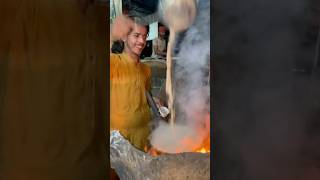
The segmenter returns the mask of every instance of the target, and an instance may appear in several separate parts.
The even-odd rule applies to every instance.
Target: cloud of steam
[[[196,129],[191,126],[178,124],[179,125],[172,126],[167,123],[163,122],[161,122],[159,126],[157,127],[153,133],[154,137],[152,143],[154,147],[163,152],[175,153],[178,152],[187,152],[191,151],[200,146],[203,139],[199,134]]]
[[[175,126],[172,127],[165,123],[161,123],[152,133],[151,138],[151,144],[156,148],[163,151],[172,153],[193,151],[201,146],[205,140],[209,137],[210,129],[209,117],[210,103],[210,86],[209,82],[210,50],[210,1],[204,0],[200,0],[198,3],[198,13],[193,25],[188,29],[179,46],[180,50],[177,56],[178,58],[175,63],[174,68],[174,77],[175,103],[176,113]]]

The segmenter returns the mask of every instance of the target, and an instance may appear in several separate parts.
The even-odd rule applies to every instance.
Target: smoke
[[[319,161],[311,161],[319,157],[320,148],[318,143],[314,143],[320,136],[315,132],[312,136],[309,129],[315,122],[319,122],[319,104],[320,96],[315,94],[320,88],[313,85],[319,83],[319,73],[312,68],[314,53],[315,38],[308,36],[310,21],[310,4],[304,0],[244,0],[240,1],[230,0],[219,0],[215,2],[213,21],[214,30],[213,43],[215,47],[214,53],[215,99],[214,104],[216,116],[216,125],[217,168],[216,173],[217,179],[240,180],[312,180],[319,179],[315,169],[319,169]],[[310,152],[310,145],[317,150]],[[310,175],[310,171],[315,174]]]
[[[193,151],[201,146],[205,141],[208,142],[210,130],[210,119],[209,115],[210,107],[210,86],[209,82],[210,50],[210,1],[204,0],[198,1],[197,14],[196,18],[193,24],[182,37],[181,43],[176,45],[179,46],[179,51],[177,55],[177,60],[174,60],[174,86],[175,100],[174,104],[176,109],[176,113],[175,126],[173,127],[165,123],[161,123],[152,133],[151,138],[151,144],[156,148],[163,151],[172,153]]]

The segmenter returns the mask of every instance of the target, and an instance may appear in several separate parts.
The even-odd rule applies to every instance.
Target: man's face
[[[132,31],[130,32],[125,41],[126,51],[129,51],[126,53],[132,53],[138,56],[140,56],[140,55],[146,44],[147,32],[147,30],[145,26],[135,25]]]
[[[165,35],[165,27],[161,26],[160,25],[158,32],[159,32],[159,36],[163,38]]]

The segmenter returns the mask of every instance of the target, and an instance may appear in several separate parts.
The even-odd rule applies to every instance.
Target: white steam
[[[173,153],[194,151],[198,148],[207,140],[210,135],[210,119],[209,115],[210,105],[210,86],[209,82],[210,50],[210,1],[200,0],[198,3],[197,16],[193,24],[188,30],[183,38],[179,47],[180,51],[177,55],[177,59],[174,63],[174,84],[175,98],[174,103],[176,110],[175,126],[173,127],[166,123],[162,123],[151,133],[151,142],[152,146],[159,150],[166,152]]]

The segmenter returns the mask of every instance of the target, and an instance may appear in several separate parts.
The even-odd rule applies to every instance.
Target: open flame
[[[196,150],[195,152],[204,153],[210,153],[210,137],[209,135],[207,139],[206,137],[206,139],[201,147]]]
[[[164,154],[165,154],[165,153],[158,150],[153,147],[149,148],[149,149],[146,147],[145,146],[145,151],[151,155],[152,156],[158,156]],[[209,145],[207,144],[205,145],[204,145],[201,147],[193,151],[193,152],[202,153],[210,153],[210,143]],[[178,151],[177,149],[176,153],[180,153],[179,149]]]
[[[207,136],[203,142],[202,146],[195,151],[195,152],[204,153],[210,153],[210,116],[208,113],[205,117],[204,126],[204,130],[208,133]]]
[[[206,148],[202,148],[199,150],[195,152],[204,153],[210,153],[210,150],[204,149]]]
[[[190,136],[185,136],[175,143],[176,147],[170,152],[172,153],[191,152],[206,153],[210,153],[210,116],[209,114],[204,116],[200,116],[200,117],[204,117],[205,119],[199,126],[195,127],[197,134],[202,138],[201,141],[203,142],[199,144],[196,140],[200,140],[199,138],[195,138]],[[149,152],[148,153],[153,156],[158,156],[162,154],[166,154],[166,152],[162,152],[158,149],[165,149],[167,148],[163,148],[163,144],[162,146],[156,148],[154,147],[149,148],[145,148],[145,152]],[[185,150],[188,149],[190,150]]]
[[[158,156],[164,153],[152,147],[148,150],[146,151],[152,156]]]

